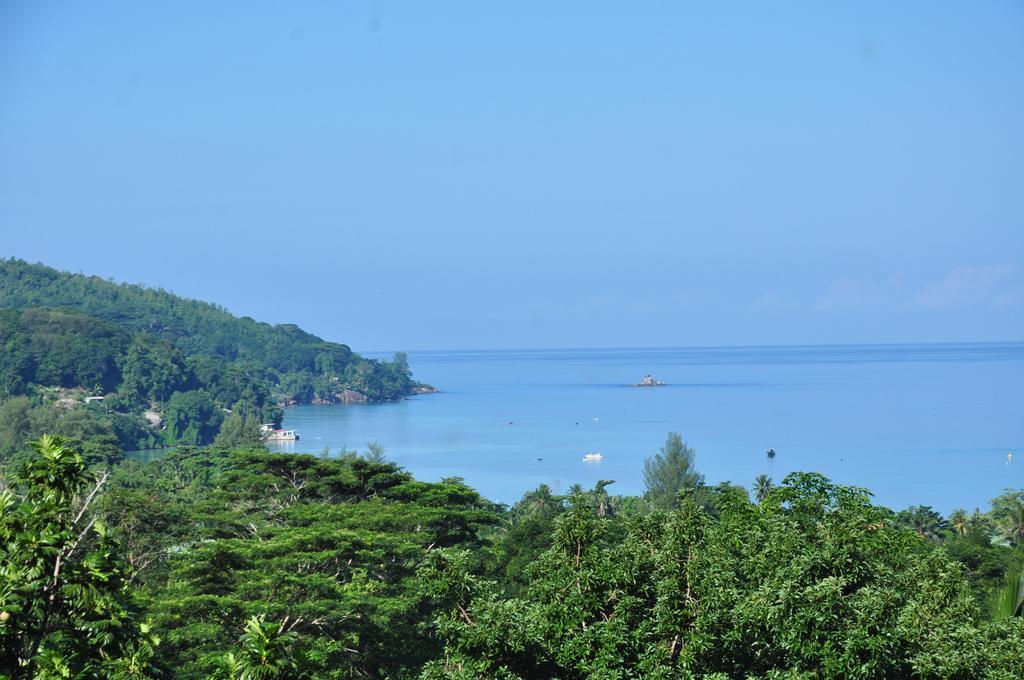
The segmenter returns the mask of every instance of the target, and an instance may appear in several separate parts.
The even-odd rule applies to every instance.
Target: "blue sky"
[[[162,287],[268,321],[293,323],[361,350],[392,349],[1016,340],[1024,338],[1024,8],[1021,2],[552,3],[526,2],[7,2],[0,3],[0,255]]]

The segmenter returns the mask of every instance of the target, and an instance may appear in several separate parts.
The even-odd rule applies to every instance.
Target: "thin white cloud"
[[[908,283],[900,273],[885,277],[844,277],[833,280],[813,304],[814,310],[831,311],[864,308],[888,308],[940,310],[967,307],[1010,308],[1024,305],[1024,277],[1015,263],[1002,263],[993,265],[973,266],[963,265],[952,268],[940,281],[915,285]]]
[[[1024,301],[1024,285],[1021,281],[1017,267],[1012,262],[994,265],[982,266],[959,266],[952,269],[940,283],[927,287],[919,293],[915,300],[917,304],[929,308],[937,309],[969,305],[981,305],[1003,307],[1016,305]]]
[[[814,304],[814,308],[821,311],[878,306],[891,303],[899,299],[903,285],[903,276],[897,273],[883,278],[859,277],[846,277],[833,280],[825,291]]]

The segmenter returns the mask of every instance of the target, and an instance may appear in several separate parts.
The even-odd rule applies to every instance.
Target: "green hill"
[[[209,443],[226,409],[264,421],[279,421],[282,407],[296,403],[394,400],[428,388],[412,380],[404,355],[398,354],[391,363],[362,358],[345,345],[326,341],[291,324],[273,325],[245,317],[235,317],[222,307],[138,285],[119,284],[97,277],[65,272],[11,258],[0,262],[0,398],[31,396],[39,406],[45,401],[45,388],[80,388],[76,395],[104,396],[102,412],[117,415],[165,415],[169,405],[189,403],[196,412],[183,416],[186,422],[200,417],[210,425],[198,428],[182,427],[191,433],[186,442],[172,432],[148,433],[143,439],[171,443]],[[117,436],[123,445],[139,444],[138,436]]]

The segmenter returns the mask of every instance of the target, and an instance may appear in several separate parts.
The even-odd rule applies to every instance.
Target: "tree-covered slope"
[[[398,354],[391,363],[367,359],[353,353],[348,346],[323,340],[292,325],[274,325],[234,316],[219,306],[136,285],[118,284],[96,277],[63,272],[11,258],[0,262],[0,400],[23,394],[40,399],[42,388],[79,388],[92,395],[105,397],[104,412],[141,416],[146,410],[163,418],[172,410],[179,427],[161,435],[169,443],[208,443],[216,433],[224,411],[240,411],[264,422],[280,419],[280,407],[295,403],[393,400],[425,388],[412,380],[404,355]]]
[[[22,394],[30,384],[71,387],[85,386],[111,392],[122,381],[117,359],[128,349],[130,336],[115,326],[80,313],[41,309],[0,309],[0,394]]]
[[[119,284],[94,276],[67,273],[39,264],[32,264],[16,259],[0,260],[0,307],[18,309],[38,307],[70,309],[106,321],[132,333],[144,331],[157,338],[170,341],[187,355],[202,354],[217,356],[230,361],[241,360],[257,361],[281,371],[312,369],[315,355],[320,352],[330,352],[344,364],[353,359],[353,354],[347,346],[327,342],[292,325],[275,326],[245,317],[239,319],[217,304],[182,298],[167,291],[130,284]]]
[[[250,362],[281,375],[309,373],[313,382],[320,375],[336,378],[372,399],[392,399],[404,395],[415,383],[386,372],[390,364],[363,359],[345,345],[326,341],[291,324],[273,325],[244,317],[236,317],[215,304],[182,298],[169,292],[137,285],[112,283],[99,277],[63,272],[38,264],[31,264],[16,259],[0,260],[0,308],[20,309],[41,308],[72,310],[106,322],[131,334],[146,333],[153,338],[170,342],[185,356],[205,355],[231,362]],[[330,385],[324,384],[317,394],[326,399],[331,397]],[[313,396],[298,390],[297,398]]]

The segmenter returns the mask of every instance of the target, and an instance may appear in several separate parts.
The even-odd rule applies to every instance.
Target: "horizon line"
[[[557,347],[533,347],[422,349],[398,350],[354,350],[361,354],[385,354],[398,352],[415,353],[496,352],[587,351],[634,350],[698,350],[721,349],[731,350],[752,349],[790,349],[835,348],[892,347],[940,347],[996,345],[1010,346],[1015,345],[1024,346],[1024,339],[1020,340],[934,341],[894,342],[828,343],[762,344],[712,345],[677,345],[631,346]]]

